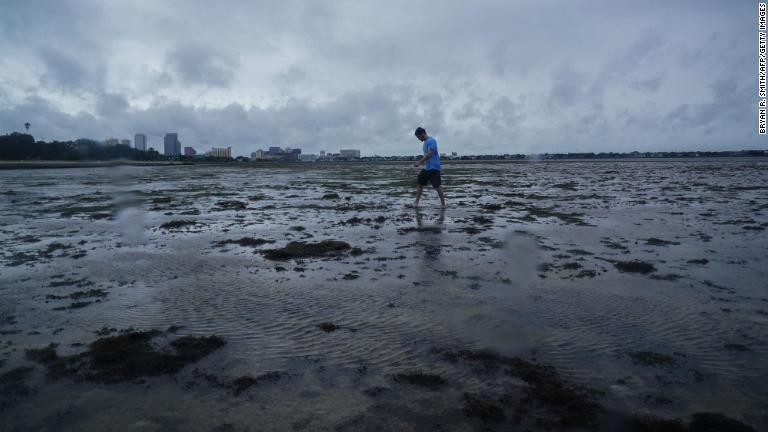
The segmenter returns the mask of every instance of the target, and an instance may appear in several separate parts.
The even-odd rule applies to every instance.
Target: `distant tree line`
[[[636,151],[624,153],[614,152],[588,153],[556,153],[550,154],[548,153],[537,155],[540,159],[611,159],[634,158],[675,158],[708,157],[745,157],[768,156],[768,153],[762,150],[741,150],[739,151],[693,151],[675,152],[671,151],[651,152],[640,152]],[[517,159],[525,155],[514,155]]]
[[[71,161],[84,160],[103,160],[124,159],[142,161],[166,160],[165,156],[151,148],[147,151],[138,150],[126,145],[105,145],[97,141],[88,139],[80,139],[73,141],[53,141],[48,143],[43,141],[35,141],[32,135],[14,132],[8,135],[0,135],[0,160],[67,160]]]
[[[73,141],[53,141],[49,143],[42,141],[35,141],[32,135],[23,133],[14,132],[0,137],[0,160],[106,160],[123,159],[141,161],[175,160],[184,161],[228,162],[245,162],[250,159],[241,156],[235,159],[209,156],[199,157],[181,156],[166,156],[151,148],[145,152],[123,144],[105,145],[98,141],[87,139],[80,139]],[[594,159],[651,158],[725,157],[745,157],[768,156],[768,151],[760,150],[742,150],[740,151],[697,151],[675,152],[637,152],[621,153],[613,152],[591,153],[561,153],[530,155],[519,154],[455,156],[447,159],[470,160],[495,160],[504,159],[521,160]],[[362,161],[391,160],[417,160],[419,156],[392,156],[388,157],[362,157]]]
[[[618,159],[647,158],[702,158],[725,157],[768,157],[768,150],[741,150],[739,151],[696,151],[674,152],[630,152],[626,153],[612,152],[588,153],[554,153],[532,154],[489,154],[454,156],[445,156],[449,160],[541,160]],[[420,156],[375,156],[371,157],[362,157],[361,161],[412,161],[420,159]]]

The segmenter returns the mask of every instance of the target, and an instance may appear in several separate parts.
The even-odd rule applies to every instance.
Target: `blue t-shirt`
[[[426,154],[430,148],[432,151],[432,155],[425,161],[424,166],[424,170],[440,170],[441,168],[438,149],[436,140],[431,137],[427,137],[423,144],[423,152],[426,156]]]

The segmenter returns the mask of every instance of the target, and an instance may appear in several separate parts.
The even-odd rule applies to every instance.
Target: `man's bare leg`
[[[437,186],[439,187],[435,188],[439,196],[441,203],[441,207],[444,208],[446,207],[444,191],[442,187],[443,186]]]
[[[421,196],[423,191],[423,187],[422,185],[418,185],[416,193],[416,196],[414,206],[417,207],[418,207]]]

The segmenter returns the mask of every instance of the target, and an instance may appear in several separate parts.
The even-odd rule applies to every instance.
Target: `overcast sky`
[[[224,1],[164,0],[133,1],[71,0],[1,0],[0,5],[0,134],[23,130],[27,121],[36,140],[131,138],[140,131],[149,135],[149,144],[162,152],[162,135],[177,131],[183,145],[202,151],[231,145],[234,156],[273,146],[301,148],[305,154],[356,147],[365,155],[417,154],[421,149],[412,132],[419,124],[438,140],[440,151],[460,154],[627,151],[765,149],[768,141],[757,133],[757,2],[752,0],[692,1],[511,1],[416,1]]]

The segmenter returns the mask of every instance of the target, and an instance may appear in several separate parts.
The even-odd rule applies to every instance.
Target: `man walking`
[[[418,207],[422,192],[425,185],[429,182],[438,193],[441,203],[442,208],[446,208],[444,192],[441,183],[441,177],[440,172],[441,168],[436,140],[432,137],[428,136],[424,128],[418,127],[415,132],[415,136],[423,143],[423,152],[424,156],[413,165],[417,167],[424,162],[424,168],[419,174],[417,179],[418,185],[416,193],[415,206]]]

